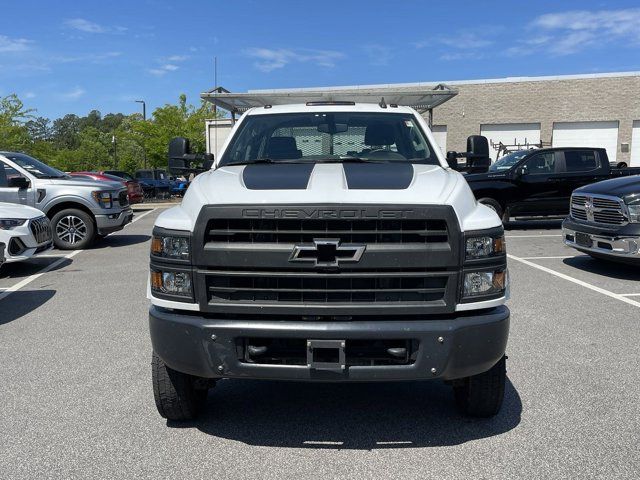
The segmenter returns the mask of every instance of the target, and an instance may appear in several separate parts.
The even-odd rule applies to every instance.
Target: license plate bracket
[[[584,233],[580,232],[576,232],[575,235],[575,240],[577,245],[589,248],[593,246],[593,241],[591,237],[591,235]]]
[[[343,371],[346,367],[346,356],[345,354],[346,340],[307,340],[307,364],[310,369],[320,370]]]

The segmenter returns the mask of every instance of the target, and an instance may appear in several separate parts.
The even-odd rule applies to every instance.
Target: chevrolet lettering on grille
[[[325,268],[335,268],[339,267],[341,263],[354,263],[359,261],[366,249],[366,245],[350,244],[341,244],[340,239],[319,239],[313,239],[313,243],[296,245],[289,259],[290,262],[298,262],[313,263],[314,267]]]

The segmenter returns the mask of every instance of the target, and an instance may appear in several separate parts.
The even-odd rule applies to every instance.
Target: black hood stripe
[[[247,165],[243,171],[243,181],[246,188],[253,190],[304,190],[307,188],[314,164],[311,163],[307,164],[263,164]]]
[[[412,181],[414,174],[414,168],[412,164],[400,162],[391,162],[389,163],[347,163],[343,164],[348,187],[350,189],[375,189],[396,190],[408,188]]]
[[[346,163],[342,165],[346,178],[348,189],[395,190],[405,189],[409,187],[413,179],[415,169],[411,163]],[[263,164],[247,165],[242,172],[243,182],[247,189],[256,190],[306,190],[315,164],[311,163],[294,163],[276,164]]]

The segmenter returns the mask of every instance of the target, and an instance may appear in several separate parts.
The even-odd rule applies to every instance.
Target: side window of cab
[[[578,172],[587,172],[596,170],[600,167],[600,163],[595,151],[593,150],[568,150],[564,152],[565,166],[567,173]]]
[[[23,175],[15,169],[1,160],[0,161],[0,188],[5,188],[9,187],[10,180],[14,178],[23,177]]]
[[[556,172],[556,157],[553,151],[550,152],[543,152],[534,155],[525,161],[523,166],[527,174],[551,174]]]

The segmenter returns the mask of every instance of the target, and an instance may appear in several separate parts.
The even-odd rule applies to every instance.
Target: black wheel
[[[161,416],[169,420],[181,421],[195,419],[202,408],[206,402],[209,384],[207,380],[196,377],[170,369],[154,352],[152,359],[152,378],[154,397],[157,409]]]
[[[454,385],[454,394],[457,406],[464,414],[475,417],[492,417],[498,413],[502,405],[504,396],[506,377],[506,356],[503,356],[498,363],[486,372],[460,380],[458,385]]]
[[[494,210],[504,224],[508,219],[505,218],[505,213],[503,208],[501,204],[496,200],[492,198],[482,198],[478,200],[478,202]]]
[[[57,248],[64,250],[72,250],[88,248],[95,239],[96,228],[92,216],[82,210],[76,209],[65,209],[55,214],[51,220],[53,235],[53,241]]]

